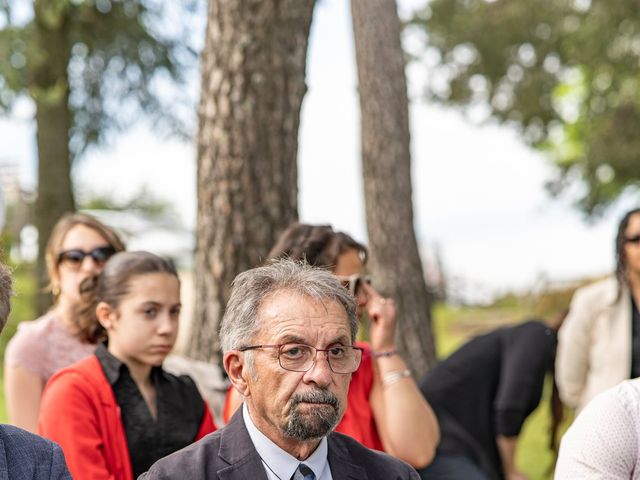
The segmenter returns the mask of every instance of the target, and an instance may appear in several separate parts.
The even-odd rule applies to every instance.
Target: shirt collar
[[[109,383],[112,387],[119,379],[123,369],[127,369],[126,365],[108,351],[106,342],[98,343],[95,354],[98,359],[100,364]]]
[[[261,458],[268,476],[270,476],[270,470],[282,479],[290,479],[294,474],[300,463],[307,465],[314,473],[317,479],[321,478],[325,469],[328,464],[328,448],[326,436],[322,438],[317,448],[307,459],[302,462],[291,455],[282,449],[266,436],[256,427],[251,418],[246,403],[244,403],[242,412],[243,418],[249,434],[258,454]]]
[[[129,370],[126,364],[121,361],[109,352],[107,346],[107,341],[98,344],[95,351],[95,354],[98,360],[110,385],[114,386],[124,373],[129,374]],[[154,366],[151,370],[151,375],[152,381],[156,381],[157,377],[162,375],[162,368],[159,366]]]

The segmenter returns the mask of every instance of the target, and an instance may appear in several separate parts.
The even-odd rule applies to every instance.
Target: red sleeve
[[[226,393],[223,406],[222,415],[222,421],[226,424],[228,423],[231,416],[232,416],[232,412],[230,412],[230,407],[231,394],[232,390],[234,387],[233,386],[229,386]]]
[[[115,480],[116,476],[109,471],[104,453],[105,445],[99,427],[96,406],[83,386],[83,379],[78,373],[65,373],[51,379],[43,394],[39,416],[38,429],[39,434],[56,442],[62,447],[67,465],[73,478],[88,480]]]
[[[205,410],[204,414],[203,419],[198,432],[196,436],[195,441],[199,440],[208,434],[216,431],[217,429],[208,405],[205,401]]]

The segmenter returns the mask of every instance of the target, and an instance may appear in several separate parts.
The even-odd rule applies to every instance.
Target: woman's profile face
[[[364,275],[365,270],[363,262],[361,258],[360,253],[357,249],[351,248],[339,255],[333,273],[343,281],[352,276],[357,274]],[[367,296],[361,288],[355,290],[355,294],[358,317],[361,316],[362,310],[367,303],[368,299]]]
[[[56,267],[52,273],[52,284],[60,290],[59,300],[72,304],[78,303],[80,299],[79,288],[81,282],[89,276],[100,272],[104,265],[102,252],[108,253],[110,244],[102,235],[95,230],[82,224],[76,224],[66,234],[59,249],[56,253]],[[87,254],[82,258],[82,254],[78,255],[79,251]],[[70,251],[74,254],[67,255]]]

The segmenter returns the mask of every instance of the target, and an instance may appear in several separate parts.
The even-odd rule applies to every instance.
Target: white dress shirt
[[[313,471],[317,480],[333,480],[328,462],[328,449],[326,437],[322,438],[319,445],[316,449],[308,458],[303,461],[297,459],[282,449],[262,433],[255,425],[252,420],[246,403],[243,403],[242,415],[249,435],[262,461],[269,480],[290,480],[301,462],[303,463]]]
[[[640,480],[640,378],[632,380],[624,381],[615,387],[600,394],[588,403],[562,438],[555,474],[555,480]]]

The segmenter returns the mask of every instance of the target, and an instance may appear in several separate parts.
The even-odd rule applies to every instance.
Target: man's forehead
[[[314,298],[294,291],[284,290],[280,290],[268,296],[261,301],[259,312],[267,315],[280,316],[293,315],[291,316],[320,317],[339,314],[346,317],[346,312],[343,305],[336,299],[326,297]]]
[[[281,323],[317,323],[334,322],[349,326],[346,312],[344,308],[338,301],[328,298],[316,299],[296,292],[286,291],[278,291],[266,298],[262,303],[258,312],[258,316],[264,321],[268,323],[274,322]]]

